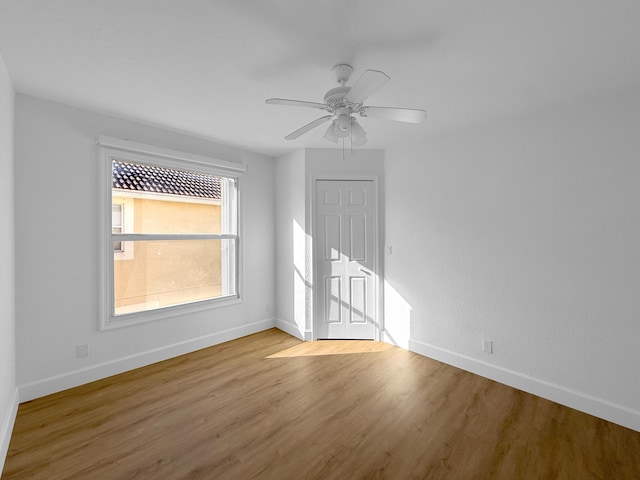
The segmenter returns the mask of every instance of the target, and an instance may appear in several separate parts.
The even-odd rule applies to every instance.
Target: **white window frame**
[[[112,200],[112,233],[122,233],[124,230],[124,203],[117,203]],[[113,210],[115,206],[120,207],[120,211],[119,215],[121,220],[119,225],[116,227],[120,229],[120,232],[113,232],[113,230],[116,226],[114,222]],[[121,247],[122,248],[116,249],[114,244],[114,252],[119,253],[124,252],[124,247],[123,242],[119,242]]]
[[[99,135],[97,139],[99,153],[100,231],[100,330],[107,330],[230,305],[242,302],[242,251],[240,175],[247,170],[245,165],[120,139]],[[112,229],[112,164],[113,160],[198,172],[233,179],[236,189],[235,204],[222,209],[222,227],[230,227],[235,221],[235,234],[113,234]],[[235,265],[230,265],[228,261],[223,262],[223,275],[226,280],[235,278],[235,294],[223,291],[221,297],[177,305],[162,307],[156,309],[115,315],[114,286],[114,259],[113,241],[126,240],[166,240],[229,239],[235,242],[223,242],[235,245]],[[228,214],[235,210],[234,217]]]
[[[133,199],[129,198],[123,198],[117,202],[112,202],[112,205],[118,205],[121,207],[122,233],[132,232],[134,227],[134,214]],[[130,260],[134,259],[134,242],[121,241],[122,250],[114,250],[114,256],[115,260]]]

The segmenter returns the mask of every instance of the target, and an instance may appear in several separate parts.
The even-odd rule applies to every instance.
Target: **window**
[[[111,328],[227,304],[240,299],[239,263],[240,239],[238,228],[238,174],[245,168],[241,165],[100,136],[102,184],[106,216],[103,222],[103,328]]]

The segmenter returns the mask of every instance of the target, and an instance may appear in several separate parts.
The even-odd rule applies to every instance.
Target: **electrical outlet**
[[[81,345],[77,345],[76,348],[76,357],[79,358],[84,358],[88,357],[89,353],[88,344],[83,344]]]
[[[486,353],[493,354],[493,342],[490,340],[483,340],[482,343],[482,351]]]

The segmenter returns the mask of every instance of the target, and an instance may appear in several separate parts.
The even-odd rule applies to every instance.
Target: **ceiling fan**
[[[325,94],[323,103],[277,98],[266,99],[267,104],[314,108],[327,111],[329,114],[317,119],[287,135],[285,140],[293,140],[326,122],[332,121],[324,135],[325,139],[338,143],[339,139],[350,137],[352,146],[362,146],[367,142],[366,133],[355,118],[356,113],[362,117],[375,117],[384,119],[409,123],[420,123],[426,118],[426,110],[392,107],[366,106],[362,104],[368,97],[390,81],[390,77],[383,72],[376,70],[366,70],[356,82],[351,87],[346,85],[353,71],[352,65],[344,64],[338,64],[332,68],[340,86],[331,89]]]

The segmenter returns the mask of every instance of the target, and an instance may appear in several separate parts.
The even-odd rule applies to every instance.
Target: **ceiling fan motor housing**
[[[340,86],[332,89],[327,92],[324,97],[324,102],[331,107],[335,109],[344,106],[345,102],[344,98],[348,93],[351,89],[351,87],[344,86]]]

